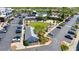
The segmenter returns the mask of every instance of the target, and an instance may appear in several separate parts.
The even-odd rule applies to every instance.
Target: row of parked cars
[[[22,26],[18,26],[16,29],[15,34],[16,32],[16,36],[12,39],[12,42],[20,42],[21,35],[20,35],[22,31]]]
[[[22,26],[17,26],[16,31],[15,29],[16,36],[12,39],[12,43],[15,42],[20,42],[21,35],[20,35],[22,31]],[[20,18],[22,17],[20,16],[22,15],[19,14],[15,15],[15,18],[19,17]],[[19,23],[18,22],[18,24],[19,24]]]
[[[68,17],[65,21],[66,22],[56,27],[58,29],[62,29],[63,25],[68,22],[69,22],[72,17]],[[68,31],[69,34],[73,34],[74,36],[74,32],[72,31]],[[70,35],[66,35],[65,37],[68,38],[70,38]],[[52,35],[54,34],[50,33],[47,35],[54,36]],[[75,29],[71,28],[71,30],[77,31]],[[72,39],[72,38],[71,37],[71,39]]]
[[[9,25],[7,23],[7,25],[3,27],[4,28],[0,30],[0,34],[4,34],[3,33],[5,34],[8,30]],[[0,36],[0,40],[4,37]]]
[[[74,37],[76,37],[76,29],[72,27],[68,32],[67,36],[66,34],[65,37],[66,38],[70,40],[73,40]]]

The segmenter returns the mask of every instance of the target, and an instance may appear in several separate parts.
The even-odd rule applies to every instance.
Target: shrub
[[[67,51],[69,48],[66,44],[62,44],[61,47],[62,52],[63,51]]]
[[[29,44],[30,43],[26,40],[24,40],[23,43],[24,46],[28,46]]]
[[[8,22],[9,23],[14,19],[9,19]]]
[[[78,29],[78,27],[79,26],[75,25],[75,28]]]
[[[39,41],[41,44],[46,44],[44,43],[48,42],[48,38],[44,37],[44,32],[40,32],[38,33]]]

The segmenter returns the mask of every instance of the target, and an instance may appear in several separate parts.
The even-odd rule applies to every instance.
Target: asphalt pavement
[[[15,19],[11,22],[9,28],[8,26],[8,31],[4,34],[3,35],[4,38],[0,41],[0,51],[9,51],[10,49],[10,45],[13,38],[16,34],[15,32],[16,28],[17,25],[20,19],[18,18],[13,18]],[[1,35],[2,35],[2,34],[1,33]]]

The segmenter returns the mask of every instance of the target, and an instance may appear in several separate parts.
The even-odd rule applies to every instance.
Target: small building
[[[53,18],[60,18],[60,13],[56,13],[54,11],[50,17]]]
[[[25,17],[26,20],[35,20],[36,17],[34,16],[27,17],[29,16]]]
[[[38,37],[34,32],[34,28],[30,26],[28,26],[27,28],[26,26],[25,35],[25,40],[26,40],[30,43],[32,43],[37,42],[39,38]]]
[[[4,22],[5,20],[5,15],[0,15],[0,22]]]
[[[0,8],[0,16],[3,16],[4,14],[5,18],[7,18],[12,16],[12,14],[13,9],[12,8],[8,8],[2,7],[4,8]]]

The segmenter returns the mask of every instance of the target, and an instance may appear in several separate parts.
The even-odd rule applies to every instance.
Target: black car
[[[64,21],[67,22],[71,20],[67,19]]]
[[[20,36],[16,36],[13,38],[20,39]]]
[[[21,30],[17,29],[16,32],[17,33],[21,33]]]
[[[61,29],[62,28],[58,26],[58,27],[55,28]]]
[[[65,35],[66,38],[73,40],[73,38],[69,35]]]
[[[79,51],[79,40],[76,48],[76,51]]]
[[[25,18],[25,16],[22,17]]]
[[[75,33],[71,31],[68,31],[69,34],[75,35]]]
[[[3,27],[5,28],[3,29],[7,30],[9,26],[10,25],[7,25]]]
[[[76,29],[71,28],[71,30],[76,31]]]
[[[18,17],[21,18],[21,16]]]
[[[18,29],[22,29],[22,27],[20,26],[18,27],[16,28]]]

